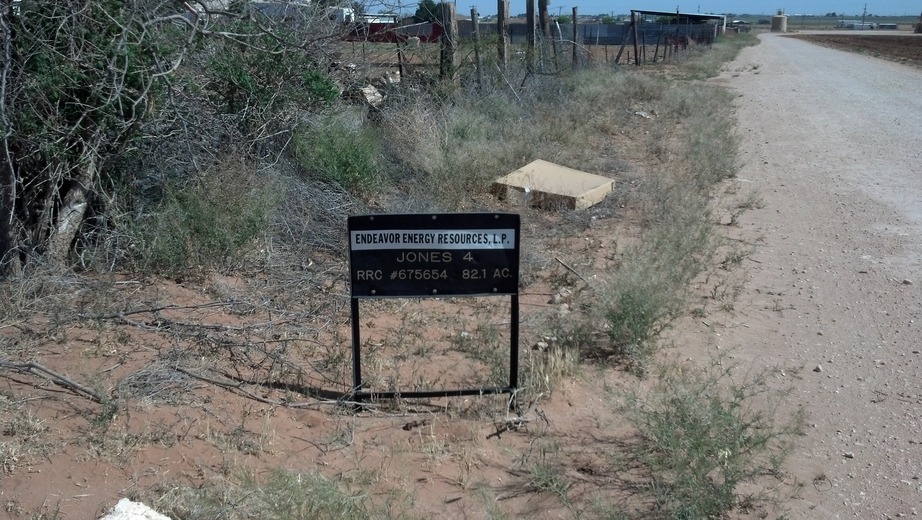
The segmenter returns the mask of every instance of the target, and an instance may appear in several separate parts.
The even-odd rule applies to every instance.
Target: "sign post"
[[[359,401],[366,398],[427,397],[509,393],[518,387],[518,295],[520,232],[520,215],[503,213],[368,215],[348,217],[348,229],[350,248],[351,296],[353,356],[353,397]],[[372,392],[362,390],[359,305],[360,299],[411,297],[429,298],[450,296],[509,296],[511,308],[510,333],[510,374],[508,386],[500,387],[402,392]]]

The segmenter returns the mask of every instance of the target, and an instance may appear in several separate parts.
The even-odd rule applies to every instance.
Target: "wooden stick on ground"
[[[0,367],[15,370],[22,373],[29,373],[43,377],[60,386],[68,388],[93,400],[98,403],[103,403],[105,400],[98,392],[91,388],[76,382],[68,377],[51,370],[41,364],[34,362],[20,363],[4,360],[0,360]]]

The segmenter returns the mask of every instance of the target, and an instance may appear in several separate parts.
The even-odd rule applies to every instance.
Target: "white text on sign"
[[[352,250],[421,249],[434,250],[481,249],[514,249],[515,229],[472,229],[470,230],[394,230],[352,231],[350,238]]]

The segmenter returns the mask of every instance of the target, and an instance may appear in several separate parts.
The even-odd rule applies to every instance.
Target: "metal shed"
[[[690,37],[705,39],[708,43],[713,42],[716,36],[725,32],[727,24],[726,15],[712,14],[690,13],[632,9],[630,24],[621,45],[616,62],[620,59],[626,45],[628,34],[632,38],[634,49],[635,64],[640,65],[641,61],[639,49],[639,42],[638,33],[641,26],[655,25],[649,21],[651,17],[659,20],[668,19],[669,24],[659,23],[663,27],[675,28],[675,31],[669,30],[674,44],[682,44],[686,46]],[[705,32],[700,30],[705,26],[709,26]]]
[[[674,17],[677,21],[677,25],[688,24],[695,24],[708,23],[713,20],[716,21],[718,26],[722,28],[726,28],[726,15],[714,14],[689,13],[666,11],[638,10],[631,9],[632,22],[636,15],[638,23],[641,23],[649,17]]]

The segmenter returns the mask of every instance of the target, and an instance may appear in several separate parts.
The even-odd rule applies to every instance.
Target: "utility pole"
[[[864,8],[862,16],[862,29],[864,29],[865,22],[865,18],[867,13],[867,4],[864,4]]]

